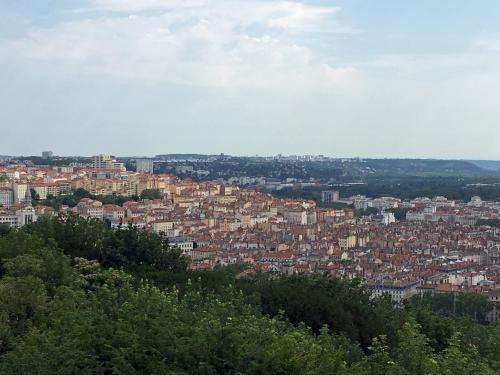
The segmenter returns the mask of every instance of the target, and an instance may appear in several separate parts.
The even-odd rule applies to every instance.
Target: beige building
[[[100,154],[100,155],[93,156],[93,168],[98,169],[113,169],[123,171],[127,170],[126,169],[123,163],[119,163],[109,155],[104,154]]]
[[[338,242],[341,249],[345,250],[350,249],[356,247],[357,241],[357,236],[352,234],[351,235],[347,235],[349,236],[339,238]]]

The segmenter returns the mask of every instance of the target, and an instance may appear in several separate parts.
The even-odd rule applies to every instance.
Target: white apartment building
[[[409,298],[417,293],[417,287],[421,285],[421,282],[417,281],[397,281],[390,281],[378,283],[368,284],[368,288],[372,291],[372,296],[381,296],[385,294],[390,295],[392,300],[398,305],[401,306],[404,299]]]
[[[395,222],[396,221],[395,216],[393,212],[383,212],[382,215],[382,222],[384,225],[388,225]]]
[[[308,219],[307,211],[303,210],[288,210],[283,213],[284,218],[287,222],[292,224],[307,225],[307,217]]]
[[[174,228],[174,222],[170,221],[158,220],[152,222],[152,226],[153,232],[157,233],[158,234],[163,233],[161,234],[166,234],[171,230]]]
[[[15,227],[17,226],[18,218],[16,214],[15,213],[7,212],[0,212],[0,225],[7,225],[11,227]]]
[[[188,255],[192,252],[194,247],[194,243],[192,239],[188,237],[180,236],[181,237],[169,238],[169,245],[172,247],[176,247],[182,250],[183,254]]]

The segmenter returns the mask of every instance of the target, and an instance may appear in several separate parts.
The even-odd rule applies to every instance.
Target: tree
[[[42,217],[38,222],[20,229],[10,229],[0,236],[0,374],[136,373],[153,374],[363,374],[491,374],[500,372],[500,326],[481,326],[467,316],[478,311],[476,296],[468,296],[455,306],[462,316],[442,316],[423,305],[409,306],[407,310],[395,309],[389,297],[373,298],[358,280],[339,280],[325,275],[281,277],[262,275],[247,279],[236,279],[239,269],[235,267],[193,273],[187,271],[185,258],[162,237],[131,227],[115,232],[101,222],[70,216]],[[449,312],[449,299],[424,301],[443,314]]]
[[[355,367],[356,373],[364,373],[372,375],[396,375],[405,374],[406,372],[403,367],[402,367],[391,358],[390,353],[390,349],[385,335],[380,335],[382,336],[375,337],[369,349],[370,356],[364,357],[362,362],[358,363]]]
[[[428,293],[421,296],[415,296],[410,299],[408,306],[411,308],[416,308],[425,307],[432,311],[448,316],[452,316],[467,317],[478,322],[484,322],[486,315],[493,307],[486,297],[473,293],[438,293],[432,294]]]
[[[420,332],[420,327],[416,321],[411,317],[403,326],[398,335],[398,345],[395,351],[395,357],[397,361],[409,374],[416,375],[422,375],[437,374],[438,372],[437,362],[430,346],[428,338]]]
[[[14,335],[21,335],[27,332],[32,326],[42,319],[42,314],[46,308],[47,298],[45,287],[41,280],[33,276],[19,277],[18,278],[6,276],[0,280],[0,317],[6,317]]]
[[[4,236],[9,233],[11,229],[9,225],[7,224],[0,224],[0,237]]]
[[[261,307],[263,312],[272,316],[276,316],[283,311],[286,317],[295,325],[303,322],[317,333],[326,324],[332,332],[344,335],[353,341],[360,343],[363,348],[367,348],[374,337],[383,333],[383,329],[390,324],[396,324],[400,320],[394,315],[399,314],[391,307],[385,309],[385,313],[379,316],[384,318],[378,321],[379,325],[372,324],[378,302],[381,313],[384,309],[383,302],[371,301],[369,292],[360,284],[359,280],[350,281],[338,279],[322,275],[281,277],[276,279],[263,275],[254,278],[238,280],[236,286],[242,289],[244,293],[252,297]],[[385,324],[385,320],[392,322]],[[391,312],[395,314],[391,317]]]
[[[31,188],[30,187],[30,192],[32,199],[35,203],[40,200],[40,196],[39,195],[36,191],[35,189]]]
[[[118,231],[113,230],[100,221],[93,219],[86,219],[76,215],[67,215],[57,217],[43,216],[36,222],[26,227],[25,230],[43,239],[47,243],[53,242],[63,250],[65,254],[71,257],[78,257],[97,261],[106,267],[124,268],[140,278],[147,278],[153,281],[161,282],[163,286],[172,285],[178,278],[175,274],[185,274],[187,266],[187,260],[179,249],[170,247],[166,238],[154,233],[149,233],[131,226]]]
[[[161,199],[162,196],[160,190],[156,189],[146,189],[141,192],[140,197],[142,200],[147,199],[152,200],[157,199]]]
[[[461,374],[466,375],[482,374],[486,375],[490,374],[493,375],[494,373],[484,360],[480,358],[479,354],[474,347],[469,348],[466,352],[462,351],[460,347],[460,335],[457,333],[451,337],[447,347],[439,357],[439,373],[445,375]]]

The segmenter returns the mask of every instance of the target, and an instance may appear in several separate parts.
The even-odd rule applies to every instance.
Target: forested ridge
[[[389,298],[370,299],[368,292],[359,281],[334,279],[321,275],[309,276],[275,277],[262,274],[251,277],[239,277],[241,268],[234,266],[199,272],[189,272],[187,260],[162,237],[132,228],[114,231],[102,223],[73,216],[61,217],[42,217],[38,222],[20,229],[0,228],[0,374],[433,374],[496,374],[500,372],[500,327],[477,324],[477,317],[489,308],[487,301],[464,297],[460,314],[448,311],[446,297],[414,299],[403,309],[394,308]]]

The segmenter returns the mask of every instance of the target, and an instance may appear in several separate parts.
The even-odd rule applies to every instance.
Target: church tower
[[[24,202],[26,207],[31,207],[32,205],[32,201],[31,190],[29,185],[28,183],[25,194],[25,198]]]

